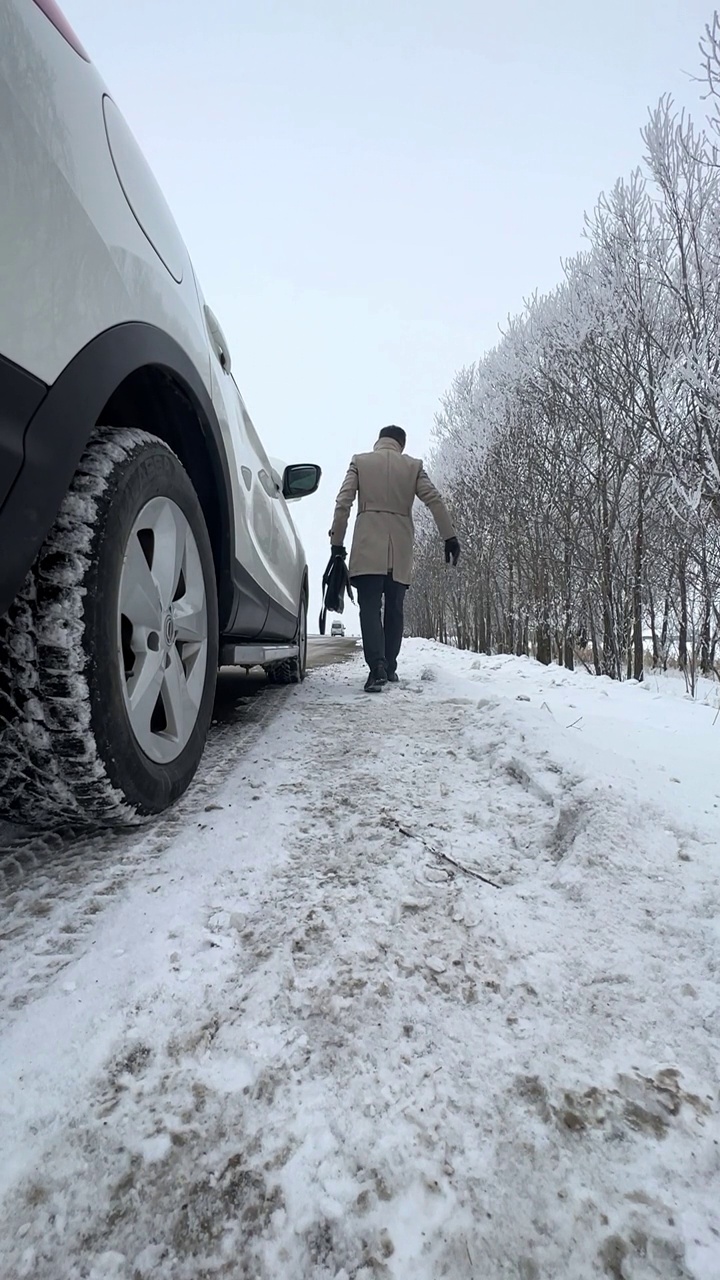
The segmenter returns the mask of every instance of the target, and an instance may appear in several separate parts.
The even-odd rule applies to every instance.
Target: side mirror
[[[322,473],[321,468],[314,464],[294,464],[286,467],[283,474],[282,492],[286,501],[295,501],[313,494],[318,488]]]

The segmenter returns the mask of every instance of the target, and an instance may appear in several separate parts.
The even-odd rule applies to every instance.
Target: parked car
[[[3,214],[0,233],[0,816],[50,825],[95,822],[124,824],[163,810],[185,790],[198,767],[210,722],[218,664],[262,665],[275,682],[300,682],[306,669],[308,581],[306,559],[286,504],[316,491],[321,469],[310,463],[273,468],[233,379],[227,339],[201,291],[172,215],[121,113],[54,0],[4,0],[0,10],[0,166]]]
[[[331,628],[331,637],[345,637],[346,632],[344,623],[340,621],[333,621]]]

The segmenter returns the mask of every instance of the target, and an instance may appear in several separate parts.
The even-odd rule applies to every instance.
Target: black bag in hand
[[[325,635],[327,612],[342,614],[344,610],[344,598],[346,591],[350,601],[354,603],[354,597],[345,560],[346,552],[344,547],[333,547],[331,557],[322,580],[323,601],[319,622],[320,635]]]

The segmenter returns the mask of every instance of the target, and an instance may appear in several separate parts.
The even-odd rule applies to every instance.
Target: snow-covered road
[[[194,787],[180,804],[151,822],[141,833],[106,833],[99,838],[55,832],[48,834],[0,822],[0,949],[3,961],[0,977],[0,1008],[9,991],[14,1008],[45,991],[48,980],[70,962],[78,946],[82,945],[87,926],[96,926],[96,917],[152,857],[163,852],[212,800],[223,780],[234,771],[283,705],[290,690],[268,685],[261,670],[248,674],[228,667],[219,673],[210,737]],[[311,670],[348,659],[355,651],[357,641],[310,637],[308,659]],[[18,961],[25,980],[18,986]],[[37,928],[38,918],[44,921],[44,929]]]
[[[720,828],[717,707],[687,702],[672,685],[622,686],[512,658],[478,658],[414,640],[403,652],[405,684],[370,699],[361,692],[361,662],[322,669],[219,753],[159,833],[84,842],[57,874],[6,863],[0,1061],[0,1277],[4,1280],[203,1280],[218,1276],[256,1280],[591,1280],[718,1280],[720,1270],[720,1134],[718,1090],[720,950],[718,860]]]

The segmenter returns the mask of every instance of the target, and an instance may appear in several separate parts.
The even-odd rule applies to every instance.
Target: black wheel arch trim
[[[47,393],[47,384],[0,354],[0,509],[22,465],[24,435],[29,422]]]
[[[176,340],[163,331],[144,322],[128,322],[105,331],[88,343],[63,370],[32,414],[24,433],[22,462],[0,510],[0,544],[2,548],[0,575],[0,617],[9,608],[55,519],[84,450],[106,403],[126,378],[145,367],[153,366],[166,372],[188,394],[206,433],[206,442],[222,502],[222,532],[218,583],[221,602],[221,626],[237,612],[236,587],[229,590],[235,564],[231,480],[219,424],[209,393],[192,359]]]
[[[298,614],[286,609],[257,584],[242,566],[236,564],[236,580],[238,584],[237,609],[231,625],[226,629],[223,639],[228,642],[261,638],[270,642],[291,642],[296,639],[298,628]],[[309,572],[306,565],[302,577],[301,597],[309,607]]]
[[[266,619],[264,631],[266,638],[284,641],[295,641],[298,629],[298,615],[290,613],[274,600],[270,598],[268,612]]]

